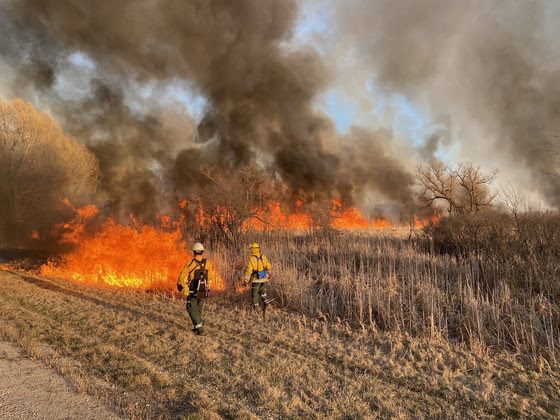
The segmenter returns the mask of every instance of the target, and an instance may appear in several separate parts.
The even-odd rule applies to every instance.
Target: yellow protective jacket
[[[268,260],[267,257],[259,253],[257,253],[250,256],[249,259],[247,269],[245,275],[245,280],[250,282],[250,280],[254,283],[261,283],[269,281],[269,278],[258,279],[257,271],[268,271],[271,269],[271,265]]]
[[[195,259],[199,262],[203,260],[202,256],[198,255],[190,261],[184,266],[179,275],[177,281],[177,285],[181,284],[183,287],[183,293],[188,296],[189,294],[189,284],[194,276],[194,272],[198,266],[195,261]],[[212,264],[209,260],[206,260],[205,269],[208,270],[208,287],[211,288],[214,281],[216,277],[216,274]]]

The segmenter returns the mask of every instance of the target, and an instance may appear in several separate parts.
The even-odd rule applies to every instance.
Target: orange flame
[[[341,201],[336,200],[332,200],[333,206],[332,211],[334,219],[331,224],[332,227],[342,229],[355,229],[360,228],[364,229],[375,228],[391,228],[392,226],[390,222],[383,218],[379,218],[370,222],[355,208],[347,207],[344,206]]]
[[[283,213],[281,204],[278,202],[269,205],[257,213],[256,217],[246,221],[243,226],[245,230],[249,229],[262,230],[282,229],[287,230],[303,230],[312,229],[316,227],[311,215],[304,212],[302,208],[303,204],[301,201],[297,201],[295,207],[292,212],[287,214]],[[339,229],[356,229],[389,228],[393,226],[387,219],[379,218],[370,222],[356,209],[351,207],[346,207],[341,201],[335,200],[331,200],[332,206],[330,210],[331,214],[331,219],[330,226]]]
[[[414,219],[415,228],[420,229],[427,226],[431,223],[436,226],[438,226],[441,218],[441,214],[436,210],[434,210],[433,215],[429,218],[425,219],[421,219],[417,216],[415,214]]]
[[[24,271],[18,264],[12,263],[3,263],[5,264],[0,264],[0,270],[13,271]]]
[[[282,212],[280,202],[273,203],[257,213],[256,217],[251,219],[246,220],[243,226],[245,230],[251,229],[260,230],[271,230],[275,229],[294,230],[303,230],[313,228],[313,222],[312,217],[301,210],[302,202],[298,200],[296,203],[295,210],[291,213],[287,215]]]
[[[87,234],[86,225],[97,212],[96,206],[87,206],[76,210],[78,216],[71,222],[59,227],[67,230],[61,234],[60,243],[76,244],[75,250],[64,256],[62,264],[51,261],[41,267],[41,275],[66,278],[81,282],[142,289],[147,290],[175,290],[177,277],[184,264],[192,258],[186,250],[186,244],[179,229],[172,232],[136,223],[128,226],[120,225],[111,219],[106,220],[97,234]],[[211,286],[213,290],[225,290],[225,283],[219,274],[215,282]],[[160,218],[163,225],[169,227],[175,227],[168,218]]]

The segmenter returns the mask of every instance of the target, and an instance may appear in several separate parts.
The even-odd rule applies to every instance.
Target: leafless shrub
[[[560,217],[557,213],[541,212],[523,212],[507,213],[499,211],[487,211],[472,216],[458,215],[442,219],[439,224],[426,227],[424,231],[432,242],[434,249],[439,253],[449,254],[458,258],[475,258],[486,263],[493,262],[502,266],[502,270],[511,270],[510,278],[516,288],[523,290],[529,289],[535,293],[544,293],[552,298],[560,298],[560,282],[556,281],[560,258],[560,251],[556,245],[560,239]],[[485,273],[481,272],[481,279],[487,279]]]

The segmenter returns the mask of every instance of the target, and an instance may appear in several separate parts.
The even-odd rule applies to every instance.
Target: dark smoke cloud
[[[310,198],[341,196],[351,203],[356,193],[368,186],[401,203],[410,202],[410,176],[395,159],[389,157],[378,138],[371,147],[365,140],[363,151],[351,153],[338,145],[333,122],[313,108],[313,100],[329,85],[329,70],[317,52],[310,47],[284,48],[281,44],[291,39],[298,12],[296,0],[267,0],[123,1],[100,2],[53,0],[2,0],[0,4],[0,55],[6,67],[13,70],[14,94],[29,100],[38,98],[62,121],[63,127],[89,146],[98,155],[103,175],[104,205],[108,212],[124,220],[131,211],[142,220],[150,220],[185,196],[198,193],[197,187],[205,183],[200,173],[205,167],[216,166],[226,173],[256,162],[267,162],[295,194]],[[148,83],[162,86],[168,83],[187,83],[205,98],[207,106],[197,128],[192,117],[156,93],[146,100],[143,109],[134,109],[127,95]],[[76,94],[64,92],[57,79],[78,77],[64,68],[73,53],[89,63],[89,74],[76,83]],[[368,138],[364,132],[357,137]]]
[[[556,3],[542,0],[514,1],[496,0],[488,1],[432,0],[423,1],[405,0],[389,0],[370,1],[352,0],[339,7],[339,37],[354,48],[359,65],[370,70],[378,85],[386,91],[400,93],[426,104],[435,116],[445,112],[454,126],[456,140],[462,142],[462,150],[468,156],[496,165],[514,175],[524,167],[532,175],[532,185],[525,186],[540,190],[542,197],[555,206],[560,206],[560,183],[546,174],[550,171],[549,146],[550,134],[557,122],[560,103],[560,60],[558,40],[560,36],[560,8]],[[424,157],[432,156],[440,139],[438,133],[428,139],[422,152]]]
[[[349,153],[345,166],[349,168],[348,175],[348,184],[356,189],[363,188],[362,179],[368,179],[377,186],[376,190],[384,196],[392,198],[394,203],[401,203],[410,206],[414,204],[412,200],[413,194],[412,187],[414,180],[412,175],[402,169],[402,163],[393,156],[385,145],[386,140],[391,138],[392,134],[381,129],[375,132],[361,128],[354,128],[347,136],[345,143],[349,145],[346,149]],[[363,155],[374,159],[363,159]],[[360,195],[365,191],[359,191]]]

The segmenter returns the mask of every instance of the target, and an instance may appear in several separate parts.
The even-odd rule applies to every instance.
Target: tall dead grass
[[[560,216],[545,214],[527,214],[517,218],[503,213],[489,213],[471,218],[458,217],[445,220],[438,226],[431,226],[412,235],[404,235],[396,230],[341,232],[334,231],[288,232],[259,232],[248,235],[247,241],[258,240],[274,266],[271,290],[278,304],[295,311],[364,328],[403,332],[419,337],[438,338],[466,343],[473,351],[507,350],[544,368],[557,365],[560,360],[560,247]],[[221,255],[222,265],[243,269],[244,252],[221,250],[215,255]],[[238,269],[229,273],[230,285],[238,276]]]

